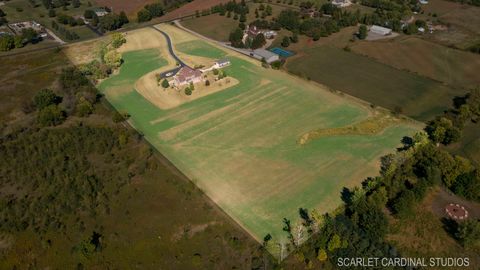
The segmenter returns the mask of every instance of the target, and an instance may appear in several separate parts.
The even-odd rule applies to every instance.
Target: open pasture
[[[389,65],[398,69],[407,70],[432,79],[446,83],[450,85],[461,86],[469,88],[480,85],[480,76],[478,76],[478,70],[480,70],[480,55],[475,54],[450,48],[415,37],[403,36],[393,40],[369,42],[367,41],[355,42],[351,47],[354,52],[360,54],[371,57],[380,62]]]
[[[190,29],[207,37],[220,41],[228,41],[230,32],[231,32],[237,28],[239,24],[239,21],[233,19],[233,15],[229,18],[226,16],[221,16],[218,14],[211,14],[211,15],[192,18],[187,18],[182,21],[182,25],[189,29]],[[248,2],[249,11],[250,11],[247,15],[247,20],[245,24],[247,25],[257,19],[254,10],[259,8],[260,4],[258,3]],[[268,20],[278,16],[282,10],[286,9],[288,7],[271,4],[272,10],[272,15],[264,18]],[[259,11],[260,14],[263,11]]]
[[[259,241],[269,232],[275,241],[285,240],[282,219],[287,217],[295,225],[299,220],[298,211],[300,207],[322,213],[333,210],[339,206],[341,188],[357,185],[366,177],[377,174],[379,157],[394,150],[404,135],[411,135],[420,128],[418,124],[397,119],[370,134],[362,133],[368,125],[362,124],[362,132],[337,132],[340,128],[355,125],[383,112],[379,110],[374,110],[350,97],[342,97],[327,91],[317,84],[277,71],[261,68],[260,63],[202,40],[171,25],[156,26],[169,34],[179,55],[190,55],[194,59],[211,59],[220,52],[231,60],[231,65],[224,70],[240,82],[236,85],[210,95],[202,97],[169,110],[161,110],[135,91],[135,81],[147,74],[166,65],[167,61],[154,49],[132,51],[124,53],[124,63],[119,74],[101,83],[99,88],[118,111],[125,111],[131,115],[130,123],[137,129],[162,153],[247,231]],[[302,145],[297,142],[304,133],[321,129],[327,135],[315,138]]]
[[[393,110],[422,121],[430,119],[437,115],[450,106],[453,98],[458,95],[463,95],[468,91],[460,87],[452,87],[422,76],[406,71],[400,70],[376,61],[368,57],[345,51],[329,45],[322,45],[303,50],[287,61],[286,69],[291,72],[326,85],[332,89],[339,90],[377,105]]]

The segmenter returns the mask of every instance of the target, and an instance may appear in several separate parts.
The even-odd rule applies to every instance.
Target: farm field
[[[355,42],[351,47],[353,52],[373,58],[377,61],[391,66],[396,68],[410,71],[426,77],[452,85],[470,88],[480,85],[480,76],[476,75],[480,67],[480,55],[454,49],[443,46],[414,37],[403,36],[393,40],[369,42]]]
[[[328,45],[320,45],[300,51],[296,56],[289,59],[286,65],[286,69],[293,73],[313,80],[326,85],[332,89],[339,90],[372,103],[392,110],[399,111],[409,116],[422,121],[427,120],[437,115],[450,106],[453,98],[457,95],[463,95],[468,91],[462,88],[454,88],[413,73],[400,70],[378,62],[368,57],[363,56]]]
[[[143,134],[145,138],[198,186],[227,213],[259,241],[269,232],[275,241],[284,241],[286,236],[282,229],[282,218],[292,219],[292,224],[298,222],[298,209],[302,207],[322,213],[333,210],[340,205],[340,193],[343,187],[358,185],[365,177],[377,174],[379,157],[394,150],[403,136],[411,135],[421,127],[416,123],[391,117],[382,110],[374,110],[352,98],[338,96],[313,83],[291,76],[279,71],[263,69],[258,62],[203,41],[171,25],[156,26],[169,34],[180,57],[190,65],[197,64],[225,55],[232,63],[226,70],[227,74],[237,79],[240,83],[220,92],[203,97],[169,110],[160,110],[135,90],[135,81],[149,73],[164,68],[168,63],[160,49],[138,47],[122,54],[125,61],[118,75],[104,81],[98,87],[117,110],[131,114],[130,123]],[[373,117],[385,118],[389,124],[378,129],[374,121],[368,135],[364,134],[365,123]],[[313,131],[319,135],[302,145],[297,142],[302,136]],[[155,37],[156,30],[151,29],[152,33],[144,32],[150,37]]]

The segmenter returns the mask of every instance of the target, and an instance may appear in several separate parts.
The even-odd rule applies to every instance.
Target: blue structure
[[[290,56],[294,55],[294,53],[290,51],[288,51],[278,47],[276,47],[271,49],[270,50],[270,51],[284,58],[290,57]]]

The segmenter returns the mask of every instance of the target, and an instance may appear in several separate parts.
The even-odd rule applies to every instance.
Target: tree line
[[[394,154],[390,154],[381,158],[380,176],[365,179],[361,186],[350,190],[345,188],[341,194],[344,205],[341,211],[335,215],[326,214],[321,215],[315,210],[299,209],[300,222],[292,225],[289,219],[283,219],[284,229],[290,241],[284,245],[286,249],[296,250],[294,256],[308,267],[316,265],[335,268],[338,257],[381,257],[392,258],[401,256],[396,248],[384,239],[389,230],[389,224],[385,209],[398,219],[414,216],[415,206],[423,200],[429,190],[439,185],[469,200],[480,202],[480,169],[467,159],[457,155],[453,155],[439,147],[439,143],[449,143],[445,136],[449,127],[462,129],[466,121],[478,122],[480,115],[480,89],[474,89],[464,97],[456,100],[454,108],[428,123],[425,132],[419,132],[411,138],[405,137],[402,141],[404,145]],[[480,247],[480,220],[470,219],[464,222],[453,221],[449,232],[463,247]],[[263,241],[265,246],[278,244],[268,234]],[[444,123],[446,118],[450,123],[446,128],[437,122]]]

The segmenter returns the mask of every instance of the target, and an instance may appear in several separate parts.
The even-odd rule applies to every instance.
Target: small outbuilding
[[[276,54],[270,51],[263,49],[257,49],[250,53],[250,55],[253,57],[260,60],[265,59],[265,61],[269,64],[271,63],[279,60],[279,55]]]
[[[230,61],[227,59],[221,59],[216,61],[215,60],[214,67],[215,68],[222,68],[227,66],[230,65]]]
[[[386,28],[387,27],[383,27],[376,25],[372,25],[370,28],[370,32],[374,33],[375,34],[382,35],[384,36],[392,34],[392,29]]]

